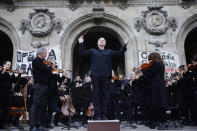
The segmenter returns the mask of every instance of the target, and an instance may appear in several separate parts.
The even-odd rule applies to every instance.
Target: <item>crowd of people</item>
[[[39,131],[56,126],[61,122],[67,126],[73,121],[79,121],[83,125],[87,124],[87,119],[102,120],[108,120],[119,119],[121,122],[125,120],[139,124],[143,124],[152,129],[156,128],[161,130],[166,129],[166,120],[177,120],[183,125],[197,125],[197,56],[192,59],[193,63],[187,66],[183,65],[180,66],[177,72],[168,77],[165,73],[165,68],[164,63],[159,53],[151,53],[148,57],[149,63],[143,64],[140,67],[133,70],[134,74],[129,77],[131,78],[126,77],[122,74],[117,74],[112,71],[110,59],[115,56],[123,54],[126,50],[126,45],[130,42],[126,39],[125,44],[119,51],[105,50],[104,49],[106,42],[104,38],[100,38],[97,43],[99,49],[84,50],[83,37],[79,37],[79,54],[83,57],[90,57],[91,61],[91,74],[87,76],[82,80],[79,74],[73,81],[69,78],[68,78],[65,70],[56,69],[57,66],[55,61],[45,61],[47,50],[43,48],[37,49],[37,56],[32,62],[33,72],[33,77],[28,78],[28,81],[17,88],[21,87],[23,92],[26,89],[25,104],[23,104],[29,113],[29,122],[31,131]],[[11,62],[6,61],[0,71],[0,128],[6,128],[7,124],[18,121],[20,118],[10,120],[12,114],[10,114],[13,104],[11,97],[16,96],[16,92],[21,90],[15,89],[22,77],[20,72],[11,71]]]

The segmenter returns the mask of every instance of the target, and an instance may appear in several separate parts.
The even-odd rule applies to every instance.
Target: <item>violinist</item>
[[[9,114],[11,103],[10,104],[11,99],[12,89],[12,83],[16,83],[19,78],[20,80],[20,73],[16,78],[13,72],[10,72],[11,68],[11,62],[9,61],[5,61],[3,64],[3,66],[0,71],[0,110],[2,111],[0,115],[1,115],[0,118],[0,128],[6,128],[6,124],[8,124]]]
[[[45,117],[45,113],[47,105],[47,95],[49,82],[52,69],[52,66],[50,65],[45,64],[43,61],[44,61],[47,54],[47,50],[44,48],[39,48],[36,53],[37,57],[32,61],[33,75],[34,82],[33,89],[34,87],[33,103],[31,107],[30,114],[30,121],[31,131],[43,130],[44,127],[45,129],[45,122],[44,124]]]
[[[183,120],[184,124],[191,124],[191,121],[197,121],[195,117],[193,117],[197,114],[195,114],[196,110],[195,103],[196,87],[197,83],[196,85],[197,68],[197,64],[196,63],[197,59],[196,54],[192,59],[192,63],[187,66],[187,70],[185,70],[180,80],[181,81],[182,91],[182,97],[183,103],[181,107],[182,115]]]
[[[112,78],[109,84],[109,102],[110,100],[109,105],[109,118],[112,119],[119,119],[119,114],[120,116],[119,112],[120,108],[119,110],[119,100],[120,102],[119,98],[121,90],[122,89],[118,87],[118,81],[120,81],[116,79],[116,78],[120,79],[117,77],[118,76],[114,74],[114,71],[112,71]]]
[[[191,120],[194,122],[190,124],[193,125],[197,125],[197,116],[196,118],[197,114],[197,53],[192,59],[193,65],[195,65],[195,69],[193,71],[193,77],[194,75],[193,80],[194,80],[193,87],[192,92],[193,90],[193,95],[191,109]]]
[[[51,121],[53,112],[61,112],[57,106],[58,102],[57,104],[58,98],[58,88],[57,83],[62,83],[66,77],[64,76],[64,72],[66,72],[62,69],[61,73],[60,70],[56,69],[57,67],[57,65],[55,61],[53,60],[52,59],[51,64],[53,68],[52,72],[49,79],[49,83],[48,96],[48,107],[47,122],[47,128],[53,128]],[[60,73],[62,74],[60,77]]]
[[[196,126],[197,124],[197,116],[196,118],[197,114],[197,53],[192,59],[192,64],[195,65],[192,72],[193,74],[193,81],[192,94],[191,109],[191,119],[192,123],[189,124],[194,125]]]
[[[86,76],[83,84],[82,87],[84,91],[84,104],[83,108],[84,112],[84,116],[83,118],[84,118],[82,122],[84,124],[88,123],[87,122],[87,117],[85,115],[87,115],[89,117],[93,117],[94,113],[92,98],[92,92],[93,88],[91,78],[92,77],[88,76],[87,77]]]
[[[62,84],[64,84],[66,89],[69,89],[71,86],[71,79],[67,77],[67,73],[65,72],[64,71],[64,76],[65,78]]]
[[[164,114],[164,110],[167,106],[167,92],[165,86],[164,73],[165,75],[165,68],[164,63],[159,53],[153,52],[154,53],[150,53],[150,54],[148,57],[149,62],[152,63],[150,67],[148,69],[144,70],[143,69],[143,74],[142,79],[147,83],[143,86],[145,87],[146,97],[147,102],[146,103],[146,110],[148,111],[147,114],[149,117],[149,122],[150,120],[149,127],[150,128],[156,128],[156,126],[160,126],[157,128],[160,129],[164,129],[165,125]],[[158,120],[160,124],[158,125]]]
[[[181,94],[179,95],[180,105],[181,113],[183,114],[181,114],[183,119],[183,123],[185,124],[190,122],[191,115],[190,117],[189,114],[191,114],[191,109],[192,93],[193,95],[192,88],[194,82],[193,79],[193,65],[191,64],[192,65],[188,65],[188,67],[184,65],[182,65],[179,67],[179,71],[181,75],[180,80],[178,81],[180,84],[176,86],[180,89],[178,90],[177,89],[177,93],[179,91]]]
[[[75,80],[74,81],[74,87],[72,89],[72,94],[73,98],[74,106],[76,109],[76,116],[79,118],[81,114],[81,112],[84,112],[84,108],[83,107],[85,102],[84,99],[84,89],[82,87],[83,83],[80,77],[81,76],[76,76]]]
[[[141,80],[142,72],[140,69],[141,68],[136,68],[133,70],[135,74],[134,75],[129,82],[130,88],[132,90],[133,94],[132,93],[133,97],[132,98],[134,109],[136,112],[135,117],[135,121],[136,119],[137,124],[142,124],[140,123],[145,122],[144,111],[145,113],[145,97],[144,99],[145,93],[144,95],[145,89],[143,88],[144,86],[144,81]],[[141,112],[142,113],[137,113],[137,112]]]

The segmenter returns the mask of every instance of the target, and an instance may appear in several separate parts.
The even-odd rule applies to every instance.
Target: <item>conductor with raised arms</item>
[[[121,55],[126,51],[126,47],[129,42],[128,38],[123,45],[120,50],[116,51],[108,49],[105,49],[106,43],[106,42],[105,38],[102,37],[98,39],[97,46],[98,44],[98,49],[93,49],[85,50],[84,47],[84,39],[82,35],[79,39],[79,46],[78,51],[79,49],[79,55],[82,57],[90,57],[90,68],[93,86],[93,102],[95,115],[95,119],[98,120],[107,120],[106,113],[107,115],[107,100],[109,81],[112,75],[112,58],[116,56]]]

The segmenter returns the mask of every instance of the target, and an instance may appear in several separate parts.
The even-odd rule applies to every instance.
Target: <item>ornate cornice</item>
[[[92,6],[103,5],[106,7],[117,7],[123,10],[130,6],[141,6],[159,5],[166,6],[177,5],[182,6],[182,7],[187,9],[188,8],[192,5],[196,5],[197,3],[197,1],[195,0],[1,0],[0,3],[0,8],[5,8],[9,10],[7,11],[15,11],[13,10],[17,7],[64,7],[64,8],[66,7],[74,11],[75,10],[78,8],[85,6]]]
[[[14,5],[20,7],[37,7],[41,6],[48,7],[67,7],[71,9],[72,10],[74,10],[80,7],[81,6],[92,6],[100,4],[103,5],[113,7],[118,7],[121,9],[125,9],[130,6],[135,5],[172,5],[180,5],[182,4],[182,0],[38,0],[2,0],[5,2],[0,2],[0,5],[8,3],[4,1],[14,1]]]

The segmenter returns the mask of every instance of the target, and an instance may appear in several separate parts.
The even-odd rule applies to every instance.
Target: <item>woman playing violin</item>
[[[159,123],[164,123],[163,116],[162,116],[164,112],[163,109],[167,107],[167,92],[165,86],[164,73],[165,75],[165,68],[164,63],[159,53],[153,52],[148,57],[148,59],[151,64],[150,64],[151,66],[146,70],[141,70],[143,71],[143,75],[142,77],[144,80],[146,84],[145,85],[146,92],[147,106],[147,110],[150,117],[149,116],[150,123],[149,127],[151,128],[155,128],[157,125],[157,121],[161,122]],[[159,129],[162,129],[164,124],[160,124]]]
[[[20,76],[19,74],[16,78],[15,75],[14,76],[13,72],[7,72],[11,70],[11,63],[10,61],[6,61],[3,63],[3,67],[1,67],[0,74],[0,107],[2,112],[0,117],[0,128],[5,128],[5,126],[8,121],[8,116],[10,109],[10,101],[12,90],[12,83],[16,83],[17,81],[20,77]]]

